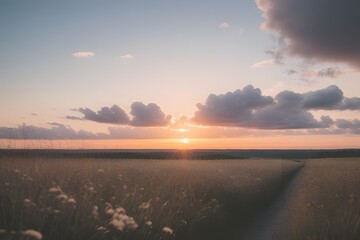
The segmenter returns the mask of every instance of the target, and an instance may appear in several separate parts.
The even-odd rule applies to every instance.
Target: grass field
[[[311,240],[326,239],[330,240],[334,239],[355,240],[360,239],[360,161],[359,158],[328,159],[306,160],[305,166],[300,175],[293,195],[290,197],[290,201],[285,218],[287,223],[272,239],[287,239],[302,240],[307,239]]]
[[[294,173],[303,166],[302,162],[282,160],[117,160],[95,159],[52,159],[30,158],[0,158],[0,239],[49,239],[53,240],[112,239],[226,239],[241,238],[251,224],[256,215],[272,203]]]

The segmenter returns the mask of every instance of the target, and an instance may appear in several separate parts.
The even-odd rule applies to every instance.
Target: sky
[[[16,0],[1,0],[0,8],[0,148],[226,148],[277,148],[360,148],[360,17],[357,11],[360,7],[358,0],[248,0],[198,1],[152,0],[116,0],[111,1],[83,0],[74,1]]]

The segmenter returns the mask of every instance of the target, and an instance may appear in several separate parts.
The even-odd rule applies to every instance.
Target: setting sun
[[[187,138],[183,139],[182,138],[182,143],[187,144],[189,143],[189,139],[185,139]]]

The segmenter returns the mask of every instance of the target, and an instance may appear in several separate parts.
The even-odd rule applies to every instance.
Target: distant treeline
[[[0,157],[15,157],[38,158],[96,158],[119,159],[238,159],[261,158],[268,158],[273,159],[277,158],[282,159],[302,159],[325,158],[341,158],[360,157],[360,149],[319,150],[54,150],[56,149],[48,150],[26,149],[27,150],[13,149],[0,149]]]

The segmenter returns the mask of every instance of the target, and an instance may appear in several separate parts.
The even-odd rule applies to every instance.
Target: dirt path
[[[291,180],[276,200],[271,206],[258,216],[249,232],[245,235],[244,240],[272,240],[276,231],[282,228],[285,224],[285,214],[294,193],[299,182],[299,179],[305,169],[301,169]]]

